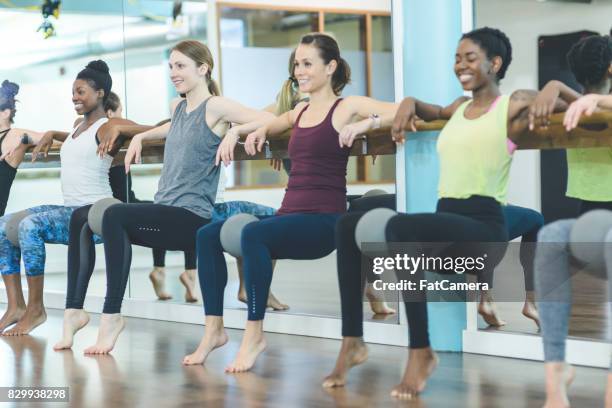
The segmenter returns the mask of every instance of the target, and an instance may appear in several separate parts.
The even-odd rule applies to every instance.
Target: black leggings
[[[507,242],[507,233],[500,205],[493,198],[473,196],[467,199],[442,199],[438,201],[437,213],[417,214],[399,214],[391,219],[386,226],[387,242]],[[357,277],[361,270],[361,256],[354,240],[354,226],[363,213],[348,213],[339,220],[336,232],[338,255],[339,286],[341,291],[342,323],[342,336],[361,337],[363,334],[363,314],[362,307],[363,279]],[[408,320],[411,348],[421,348],[429,346],[427,307],[423,292],[421,301],[404,302]],[[424,279],[422,269],[415,274],[415,280]]]
[[[612,211],[612,202],[602,202],[592,201],[580,200],[579,216],[580,216],[589,211],[597,209],[603,209]]]
[[[87,223],[88,215],[91,205],[88,205],[77,209],[73,212],[70,221],[68,255],[67,284],[66,309],[82,309],[87,291],[88,285],[95,266],[95,244],[93,238],[93,233]]]
[[[125,203],[153,203],[150,201],[138,200],[132,188],[132,178],[130,173],[126,175],[124,166],[122,165],[111,167],[109,174],[109,178],[110,184],[114,197]],[[166,251],[162,249],[153,248],[153,265],[156,267],[165,267],[165,261]],[[185,251],[184,256],[184,263],[185,269],[196,269],[196,253],[191,251]]]
[[[342,317],[342,336],[362,336],[363,324],[363,310],[361,306],[361,301],[365,280],[356,278],[356,274],[360,273],[361,267],[362,255],[355,241],[355,231],[357,223],[367,211],[377,208],[388,208],[396,211],[396,194],[386,194],[376,196],[356,198],[350,202],[349,212],[341,217],[336,224],[335,237],[337,248],[337,267],[340,290]],[[371,268],[367,268],[366,276],[367,282],[372,282],[377,279]],[[364,262],[369,260],[363,257]],[[357,292],[358,298],[354,297]]]
[[[116,204],[107,209],[104,215],[102,224],[105,252],[107,279],[107,289],[103,312],[108,314],[119,313],[127,284],[131,261],[131,244],[166,250],[195,251],[196,243],[196,233],[199,228],[209,223],[210,219],[201,217],[190,211],[182,208],[157,204],[141,204]]]

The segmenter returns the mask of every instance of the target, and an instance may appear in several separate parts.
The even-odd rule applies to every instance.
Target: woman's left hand
[[[365,133],[371,129],[373,119],[365,119],[358,122],[352,123],[344,126],[339,133],[339,143],[340,147],[351,147],[356,137]]]
[[[536,126],[547,128],[550,123],[550,117],[554,112],[557,99],[560,95],[557,89],[544,87],[537,95],[529,107],[529,130],[534,130]]]
[[[240,137],[238,133],[230,128],[226,133],[218,148],[215,161],[215,165],[218,166],[222,161],[226,167],[234,160],[234,150],[237,143]]]

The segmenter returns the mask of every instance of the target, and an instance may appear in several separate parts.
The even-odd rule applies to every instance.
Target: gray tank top
[[[208,126],[206,122],[206,108],[209,98],[190,113],[186,112],[187,103],[185,99],[179,103],[172,117],[170,129],[165,142],[163,166],[157,192],[154,198],[154,203],[184,208],[204,218],[211,218],[219,180],[220,166],[215,166],[215,156],[221,140]]]

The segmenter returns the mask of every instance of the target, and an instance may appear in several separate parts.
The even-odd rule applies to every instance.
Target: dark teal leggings
[[[248,299],[248,320],[256,321],[264,318],[268,295],[272,277],[272,259],[311,260],[321,258],[331,253],[335,248],[334,232],[336,222],[341,214],[289,214],[277,216],[259,217],[260,221],[249,224],[242,230],[241,243],[243,257],[245,285]],[[199,279],[204,300],[205,315],[223,316],[223,292],[227,283],[227,269],[220,238],[220,231],[224,221],[219,221],[207,225],[199,229],[197,236],[198,267]]]

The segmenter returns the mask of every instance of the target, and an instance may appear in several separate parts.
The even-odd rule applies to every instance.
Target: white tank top
[[[96,135],[99,128],[109,120],[102,117],[75,139],[72,136],[80,126],[84,126],[84,121],[71,132],[62,145],[60,150],[61,170],[61,183],[65,206],[82,206],[92,204],[101,199],[113,196],[109,180],[109,170],[113,160],[112,156],[106,155],[101,160],[97,153]]]

